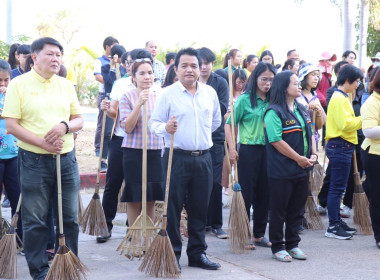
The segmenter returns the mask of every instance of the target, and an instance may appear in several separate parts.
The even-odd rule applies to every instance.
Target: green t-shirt
[[[241,144],[254,145],[265,145],[265,139],[263,121],[263,117],[266,110],[269,104],[268,100],[263,100],[256,95],[257,105],[253,110],[252,108],[250,98],[250,91],[249,91],[241,95],[240,95],[234,105],[234,119],[235,125],[239,124],[239,135]],[[229,116],[226,123],[231,124],[231,116]]]
[[[276,142],[282,140],[282,132],[283,134],[282,126],[282,122],[280,118],[274,110],[269,110],[265,116],[264,121],[268,138],[269,143]],[[295,102],[294,107],[294,112],[298,120],[300,121],[302,129],[303,134],[304,150],[304,156],[307,156],[308,147],[308,143],[306,133],[306,128],[305,123],[300,111],[299,111],[297,106]]]

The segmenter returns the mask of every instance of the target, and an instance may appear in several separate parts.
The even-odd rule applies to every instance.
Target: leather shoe
[[[97,243],[104,243],[108,241],[108,239],[112,238],[111,237],[111,234],[107,235],[109,236],[98,236],[96,239]]]
[[[218,263],[211,262],[207,257],[206,254],[201,254],[200,258],[197,260],[190,260],[189,258],[189,263],[187,264],[191,267],[197,267],[208,270],[216,270],[220,268],[222,266]]]

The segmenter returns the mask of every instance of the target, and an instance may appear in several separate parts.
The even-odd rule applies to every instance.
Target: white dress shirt
[[[165,146],[169,148],[171,135],[166,130],[166,124],[174,115],[179,124],[174,138],[174,148],[191,151],[200,150],[205,150],[211,148],[213,144],[211,136],[213,132],[221,125],[221,117],[219,101],[215,90],[210,86],[197,82],[197,90],[194,95],[187,91],[185,87],[178,81],[172,85],[165,88],[158,100],[149,123],[149,128],[154,134],[165,138]]]

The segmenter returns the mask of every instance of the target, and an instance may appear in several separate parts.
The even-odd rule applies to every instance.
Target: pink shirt
[[[139,94],[136,90],[131,88],[127,93],[123,94],[121,98],[119,103],[120,113],[120,127],[125,131],[125,122],[127,118],[135,107],[139,99]],[[134,129],[131,133],[125,135],[122,143],[122,147],[139,149],[143,148],[142,134],[143,124],[143,107],[141,107],[139,116],[136,125]],[[148,132],[147,145],[148,149],[153,150],[157,150],[162,149],[163,145],[163,139],[151,133],[148,127]],[[158,92],[151,89],[151,93],[149,95],[149,99],[146,104],[147,108],[147,116],[148,122],[150,118],[156,103]]]

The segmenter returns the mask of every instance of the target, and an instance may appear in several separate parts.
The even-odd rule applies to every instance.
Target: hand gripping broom
[[[17,239],[22,243],[16,232],[19,215],[20,206],[21,206],[22,195],[20,193],[18,204],[16,209],[16,213],[13,215],[12,219],[11,224],[7,232],[0,241],[0,278],[14,279],[17,278],[17,258],[18,248]]]
[[[228,198],[225,205],[224,204],[223,208],[228,208],[231,206],[233,195],[233,181],[231,164],[229,158],[227,143],[228,142],[224,141],[224,145],[225,153],[224,163],[226,163],[228,172]]]
[[[121,255],[125,252],[127,253],[124,255],[132,260],[137,256],[140,260],[144,254],[148,249],[152,243],[153,239],[157,233],[157,228],[147,214],[146,203],[147,197],[147,130],[148,132],[147,123],[147,102],[145,102],[143,106],[143,136],[142,179],[142,212],[136,219],[132,226],[128,228],[128,232],[118,247],[117,251],[121,250]]]
[[[139,271],[144,272],[149,275],[157,277],[166,278],[180,278],[180,272],[178,267],[177,262],[171,243],[166,230],[167,222],[167,209],[169,193],[170,183],[171,169],[173,153],[174,134],[172,134],[171,137],[170,149],[168,162],[167,175],[165,197],[164,205],[163,210],[163,217],[161,227],[157,235],[154,239],[150,247],[146,253],[143,261],[140,267],[139,266]]]
[[[324,176],[324,167],[321,166],[319,162],[317,162],[313,167],[311,190],[310,190],[312,194],[316,196],[318,193],[322,185]],[[312,125],[314,129],[314,133],[317,130],[316,125],[316,112],[317,111],[313,110],[313,114]],[[314,135],[311,136],[314,137]],[[318,143],[315,144],[318,145]]]
[[[89,204],[85,210],[79,222],[82,232],[94,236],[101,236],[105,237],[110,235],[109,234],[104,212],[100,199],[99,193],[100,183],[100,172],[102,159],[102,155],[100,153],[98,164],[97,175],[95,187],[95,192]],[[106,120],[107,116],[105,112],[103,114],[101,135],[100,152],[102,154],[104,143],[104,136]]]
[[[241,191],[241,187],[238,181],[238,177],[237,162],[234,165],[234,179],[233,190],[234,192],[232,200],[231,205],[229,220],[229,241],[231,250],[235,253],[243,253],[247,250],[247,246],[249,243],[249,239],[252,235],[252,230],[250,226],[249,219],[247,214],[243,197]],[[231,122],[232,132],[232,141],[234,146],[236,146],[235,141],[235,125],[234,121],[233,100],[232,72],[231,69],[231,58],[228,61],[229,82],[230,92]]]
[[[353,208],[354,212],[353,219],[354,223],[358,225],[361,232],[366,235],[372,235],[372,230],[369,211],[369,203],[366,195],[364,192],[360,179],[360,175],[358,171],[356,155],[356,151],[354,151],[352,160],[354,167],[354,173],[353,173],[355,185],[353,197]]]
[[[58,197],[58,208],[59,230],[59,247],[55,255],[51,266],[45,280],[77,280],[86,279],[86,274],[88,270],[82,263],[76,255],[66,246],[64,233],[63,232],[63,224],[62,201],[62,196],[61,173],[60,154],[57,154],[56,160],[57,168],[57,175]]]

